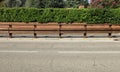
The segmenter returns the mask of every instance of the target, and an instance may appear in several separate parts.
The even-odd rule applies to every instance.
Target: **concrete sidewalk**
[[[120,72],[120,42],[118,41],[114,41],[114,39],[110,38],[71,38],[61,38],[63,39],[55,38],[40,38],[36,39],[32,38],[11,38],[13,39],[7,38],[0,38],[0,72]]]

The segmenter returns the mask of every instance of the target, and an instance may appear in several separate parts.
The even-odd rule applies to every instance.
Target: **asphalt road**
[[[98,42],[92,41],[74,41],[73,43],[72,39],[70,43],[70,41],[60,42],[62,41],[40,41],[26,42],[22,41],[18,42],[10,41],[9,42],[5,41],[4,42],[0,41],[0,72],[120,72],[120,42],[111,41],[109,42],[96,41]]]

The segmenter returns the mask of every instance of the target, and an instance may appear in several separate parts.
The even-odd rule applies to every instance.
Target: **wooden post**
[[[61,23],[57,23],[59,24],[59,38],[62,38],[61,27],[62,27]]]
[[[112,35],[112,25],[109,25],[110,31],[108,34],[108,38],[109,36],[111,39]]]
[[[84,25],[85,30],[84,37],[87,38],[87,25]]]
[[[10,30],[12,27],[12,25],[9,25],[8,34],[9,32],[9,37],[12,38],[12,32],[11,34]]]
[[[37,38],[37,33],[35,31],[37,30],[35,30],[37,26],[38,25],[34,25],[34,38]]]

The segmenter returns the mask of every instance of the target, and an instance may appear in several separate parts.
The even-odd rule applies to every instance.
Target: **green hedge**
[[[49,9],[45,9],[29,8],[0,8],[0,21],[3,22],[61,22],[70,23],[74,22],[87,23],[115,23],[119,24],[120,22],[120,9],[51,9],[53,8]]]

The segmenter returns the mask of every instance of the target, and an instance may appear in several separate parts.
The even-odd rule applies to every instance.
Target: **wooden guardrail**
[[[39,34],[43,35],[41,34],[47,34],[45,35],[50,34],[56,34],[61,38],[63,34],[69,34],[78,33],[82,33],[84,37],[87,37],[87,34],[90,33],[94,32],[101,33],[107,33],[109,38],[110,37],[112,36],[112,33],[117,32],[119,32],[120,30],[120,25],[109,25],[105,24],[107,25],[102,24],[104,25],[100,24],[102,25],[97,24],[99,25],[94,24],[96,25],[87,24],[89,25],[85,24],[81,24],[83,25],[77,24],[64,24],[58,23],[60,24],[0,24],[0,34],[9,34],[9,37],[12,38],[13,36],[13,34],[33,34],[36,39],[37,37],[38,33]]]

